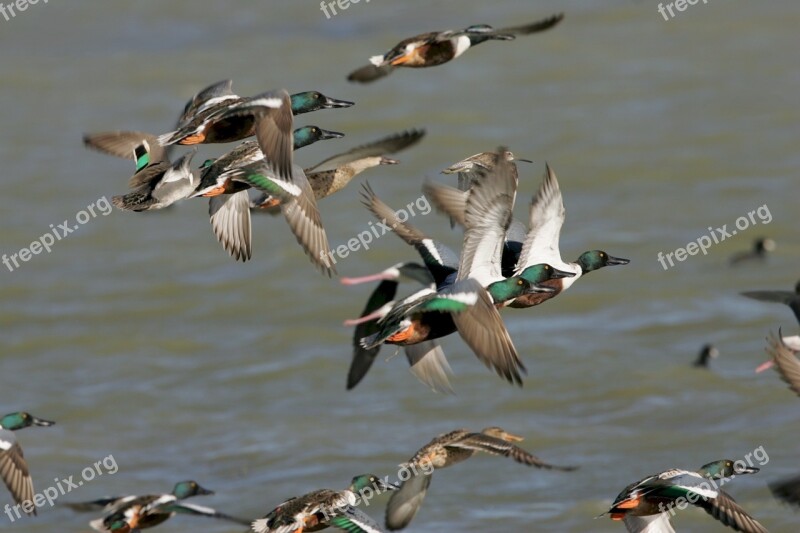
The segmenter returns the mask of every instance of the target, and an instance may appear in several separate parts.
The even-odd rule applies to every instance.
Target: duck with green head
[[[612,256],[601,250],[593,250],[585,252],[574,262],[568,263],[562,260],[559,249],[560,234],[565,218],[565,210],[562,196],[556,175],[550,166],[546,164],[546,171],[544,181],[531,201],[528,229],[522,242],[507,242],[505,246],[518,252],[503,259],[510,261],[517,260],[513,270],[513,275],[523,275],[526,269],[536,264],[548,264],[560,271],[573,274],[572,276],[556,278],[546,281],[544,285],[553,288],[554,292],[534,294],[516,300],[509,306],[517,308],[528,307],[542,303],[566,290],[581,277],[590,272],[609,266],[629,264],[629,260]],[[471,195],[449,187],[428,185],[425,190],[433,203],[457,221],[462,221],[465,217],[466,199]]]
[[[356,508],[360,498],[366,498],[367,491],[373,496],[388,490],[397,490],[395,485],[384,483],[379,477],[370,474],[355,476],[348,488],[338,491],[327,489],[318,490],[299,497],[290,498],[279,505],[264,517],[253,522],[251,529],[257,533],[312,532],[332,527],[351,533],[375,533],[383,531],[370,517]]]
[[[399,164],[398,160],[386,156],[405,149],[417,143],[425,134],[425,130],[410,130],[400,133],[391,135],[375,141],[355,147],[347,151],[333,156],[311,167],[304,169],[316,199],[320,200],[340,191],[348,185],[354,177],[371,168],[382,165],[392,165]],[[280,199],[262,194],[251,201],[251,207],[266,210],[273,213],[280,204]]]
[[[179,120],[175,131],[164,134],[158,137],[159,142],[164,146],[175,144],[190,145],[205,143],[225,143],[238,141],[256,134],[258,118],[251,112],[230,114],[233,110],[247,108],[252,109],[251,104],[256,101],[274,95],[267,93],[252,97],[240,97],[232,92],[232,80],[224,80],[208,87],[196,95],[186,106]],[[297,115],[323,109],[342,108],[353,106],[353,102],[330,98],[317,91],[308,91],[291,95],[286,102],[292,114]]]
[[[336,270],[322,260],[329,248],[313,192],[303,171],[298,165],[292,165],[292,177],[288,180],[283,178],[271,167],[269,154],[260,138],[256,141],[245,141],[218,159],[204,162],[199,184],[190,197],[208,197],[210,222],[215,235],[223,246],[235,259],[245,261],[252,257],[252,240],[249,189],[254,188],[278,200],[287,222],[301,245],[314,264],[330,276]],[[290,143],[296,149],[320,140],[342,137],[340,133],[327,131],[315,126],[307,126],[294,131]],[[270,119],[263,118],[260,123]]]
[[[723,524],[735,530],[750,533],[766,533],[766,529],[748,514],[725,492],[719,489],[717,480],[730,479],[738,475],[758,473],[758,468],[749,466],[742,461],[724,459],[705,464],[696,472],[679,469],[673,469],[649,476],[625,488],[617,497],[609,510],[605,514],[609,514],[612,520],[623,521],[630,532],[659,531],[667,532],[674,531],[670,523],[671,516],[675,514],[676,508],[681,509],[690,503],[701,508]]]
[[[30,475],[27,463],[24,458],[22,449],[18,442],[14,432],[31,426],[46,427],[53,426],[54,422],[49,421],[38,418],[26,412],[14,412],[0,418],[0,474],[4,483],[10,492],[16,504],[33,501],[34,493],[32,479]],[[31,504],[29,512],[25,510],[27,506],[22,507],[23,511],[30,515],[36,515],[36,507]]]
[[[66,504],[75,511],[102,511],[104,516],[89,523],[97,531],[115,531],[115,528],[122,531],[152,528],[161,524],[177,514],[183,514],[209,517],[246,525],[249,521],[233,517],[210,508],[187,503],[183,500],[200,495],[213,495],[214,492],[204,488],[195,481],[190,480],[176,483],[171,493],[136,496],[125,496],[106,498],[86,502]]]

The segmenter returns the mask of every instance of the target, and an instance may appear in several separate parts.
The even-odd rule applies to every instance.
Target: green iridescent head
[[[0,426],[4,429],[14,431],[35,425],[36,426],[46,427],[54,425],[56,423],[49,421],[40,419],[33,416],[26,412],[14,412],[6,415],[0,419]]]
[[[546,263],[541,263],[535,265],[529,266],[520,273],[520,277],[532,283],[542,283],[549,280],[576,276],[575,273],[559,270]]]
[[[363,474],[353,478],[350,485],[350,490],[354,492],[359,492],[367,488],[370,488],[377,491],[394,490],[398,488],[391,484],[384,483],[381,479],[374,475],[370,474]]]
[[[199,495],[211,495],[215,493],[200,486],[197,482],[189,480],[190,481],[183,481],[176,484],[172,492],[175,497],[179,499],[183,499]]]
[[[314,125],[310,126],[305,126],[294,130],[293,135],[294,148],[295,150],[312,144],[318,141],[343,137],[344,133],[326,130]]]
[[[719,479],[742,474],[750,474],[759,472],[758,468],[749,466],[743,461],[735,461],[726,459],[711,462],[704,465],[698,470],[699,475],[712,479]]]
[[[351,107],[354,103],[349,101],[339,100],[328,97],[317,91],[307,91],[291,95],[291,107],[293,115],[297,115],[322,109],[339,108]]]
[[[629,264],[630,260],[611,256],[603,251],[599,250],[594,250],[585,252],[580,256],[576,262],[581,267],[583,274],[608,266],[621,265]]]

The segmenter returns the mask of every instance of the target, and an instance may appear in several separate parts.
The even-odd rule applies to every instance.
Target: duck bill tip
[[[327,97],[325,102],[325,106],[329,108],[346,108],[355,105],[355,103],[350,101],[334,99],[329,97]]]

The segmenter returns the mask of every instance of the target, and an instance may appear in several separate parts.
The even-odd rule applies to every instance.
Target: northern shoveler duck
[[[250,113],[231,113],[231,111],[245,109],[254,110],[253,103],[261,99],[272,99],[275,95],[267,93],[253,97],[241,97],[232,93],[232,80],[225,80],[214,84],[201,91],[187,103],[179,120],[175,131],[159,136],[159,141],[165,146],[174,144],[191,145],[203,143],[223,143],[239,141],[255,134],[257,117]],[[330,98],[316,91],[308,91],[291,95],[287,104],[291,111],[295,115],[323,109],[350,107],[352,102]]]
[[[139,496],[126,496],[106,498],[86,502],[65,504],[70,508],[78,512],[99,511],[104,512],[104,517],[91,521],[90,525],[94,530],[103,532],[132,530],[147,529],[160,525],[177,514],[185,514],[219,519],[249,526],[250,521],[233,517],[210,508],[185,502],[184,500],[197,495],[213,495],[214,492],[204,488],[195,481],[178,482],[171,493]]]
[[[24,458],[22,449],[18,442],[14,432],[31,426],[48,427],[54,425],[54,422],[37,418],[26,412],[14,412],[0,418],[0,476],[11,494],[16,504],[21,504],[25,502],[33,502],[34,495],[33,484],[29,471],[27,463]],[[23,512],[30,515],[36,515],[36,507],[32,506],[29,513],[22,507]]]
[[[512,383],[522,384],[520,373],[525,371],[497,310],[491,309],[519,296],[552,289],[537,283],[538,279],[527,279],[517,276],[507,278],[502,275],[500,266],[505,233],[509,226],[516,182],[512,164],[498,155],[499,162],[492,171],[491,179],[483,180],[467,197],[464,208],[466,229],[462,251],[456,271],[441,259],[451,254],[408,224],[399,220],[392,209],[381,202],[369,187],[365,187],[366,204],[376,217],[419,251],[437,284],[437,291],[422,290],[396,305],[379,322],[381,331],[362,340],[362,346],[369,348],[381,342],[405,345],[440,337],[452,333],[454,327],[481,361]],[[448,301],[450,293],[468,297],[456,303],[449,301],[445,304],[450,310],[449,316],[438,309],[438,297],[443,295]],[[542,264],[540,274],[550,279],[569,274]],[[433,307],[428,307],[428,299],[433,299]]]
[[[526,35],[547,30],[558,24],[564,18],[562,13],[525,25],[496,29],[488,25],[481,24],[470,26],[463,30],[450,30],[425,33],[403,40],[384,54],[371,57],[369,65],[358,69],[349,74],[347,79],[354,82],[369,83],[386,76],[398,67],[423,68],[441,65],[458,57],[470,48],[484,42],[491,40],[513,40],[516,35]]]
[[[520,279],[502,280],[487,288],[482,287],[476,279],[466,278],[440,290],[424,289],[396,303],[378,324],[380,328],[378,332],[361,340],[361,345],[368,350],[385,343],[406,346],[443,337],[457,331],[481,361],[511,383],[522,385],[521,372],[526,372],[498,312],[492,295],[512,298],[527,291],[551,289],[534,286]]]
[[[433,276],[426,266],[412,262],[404,262],[392,266],[377,274],[355,278],[340,278],[341,284],[352,285],[375,281],[381,281],[370,296],[364,309],[358,319],[345,321],[345,326],[356,326],[353,337],[353,356],[347,378],[347,390],[354,388],[363,378],[371,367],[380,350],[380,345],[368,349],[361,346],[361,339],[376,333],[380,330],[379,320],[387,314],[395,304],[394,298],[400,281],[414,281],[431,288],[435,287]],[[403,347],[411,370],[418,379],[436,392],[453,393],[448,376],[452,372],[442,349],[434,339]]]
[[[574,470],[578,467],[551,465],[512,443],[524,440],[522,437],[511,434],[498,427],[489,427],[478,433],[465,429],[461,429],[440,435],[421,448],[409,461],[401,465],[409,472],[417,473],[401,484],[400,490],[391,496],[386,511],[386,525],[389,530],[399,530],[407,527],[421,506],[431,481],[433,471],[451,466],[467,460],[478,452],[508,457],[519,463],[540,468],[567,471]]]
[[[770,238],[763,237],[755,240],[753,244],[753,248],[749,251],[745,252],[739,252],[732,255],[730,259],[730,265],[735,266],[743,262],[754,260],[764,260],[770,252],[773,252],[776,248],[776,244],[774,240]]]
[[[705,344],[702,348],[697,358],[693,364],[693,366],[701,368],[708,368],[709,363],[711,359],[717,358],[719,355],[719,351],[716,347],[711,344]]]
[[[258,171],[266,166],[265,157],[257,142],[250,140],[242,143],[234,149],[215,160],[211,159],[205,161],[202,167],[202,173],[196,188],[189,196],[194,197],[209,197],[209,210],[210,220],[215,236],[232,257],[238,260],[247,261],[252,256],[252,235],[248,190],[252,187],[262,191],[264,187],[272,191],[278,190],[281,197],[288,196],[284,191],[283,181],[270,178],[268,169],[264,179],[257,182],[248,181],[248,171]],[[316,126],[304,126],[293,131],[294,151],[319,141],[341,137],[345,134],[324,130]],[[237,172],[242,169],[248,170],[241,174]]]
[[[314,166],[304,169],[317,200],[327,197],[343,189],[355,176],[368,169],[381,165],[398,164],[397,160],[386,157],[387,154],[392,154],[405,149],[417,143],[425,134],[425,130],[411,130],[397,134],[391,135],[373,142],[362,145],[340,154],[331,157]],[[251,206],[255,208],[268,209],[275,209],[279,204],[279,200],[265,194],[251,200]]]
[[[167,152],[158,142],[154,135],[135,131],[116,131],[85,135],[83,140],[86,146],[114,156],[135,160],[135,174],[130,179],[128,183],[131,193],[112,197],[112,203],[120,209],[140,212],[165,208],[180,200],[185,199],[197,185],[198,177],[189,167],[195,151],[187,153],[173,163],[169,159]]]
[[[675,506],[685,502],[700,507],[723,524],[737,531],[749,533],[767,533],[766,529],[739,506],[730,495],[718,488],[717,484],[712,481],[737,475],[757,473],[760,469],[744,465],[742,461],[736,462],[726,459],[708,463],[695,472],[679,469],[673,469],[649,476],[625,488],[617,497],[609,510],[605,514],[609,514],[611,519],[624,521],[628,531],[632,533],[675,532],[670,523],[670,517],[675,511]]]
[[[384,483],[380,478],[370,474],[355,476],[348,488],[340,491],[323,489],[286,500],[263,518],[257,520],[252,523],[252,531],[259,533],[294,533],[313,532],[331,527],[352,533],[378,533],[383,531],[370,517],[355,507],[358,503],[358,493],[368,488],[376,492],[397,489],[394,485]]]
[[[298,242],[315,266],[330,277],[336,270],[327,259],[330,249],[311,187],[301,167],[292,163],[293,137],[291,133],[292,117],[288,104],[288,93],[280,91],[272,95],[254,99],[228,112],[234,115],[241,113],[256,117],[256,136],[260,153],[241,147],[221,162],[219,160],[206,169],[197,190],[192,196],[216,197],[225,194],[230,196],[219,199],[209,207],[217,235],[232,236],[231,248],[248,249],[243,240],[249,238],[249,226],[242,225],[245,218],[249,221],[249,197],[244,189],[254,187],[280,199],[283,213]],[[231,166],[231,159],[236,163]]]
[[[468,157],[458,162],[453,164],[441,171],[444,174],[457,174],[458,178],[458,189],[462,191],[468,191],[474,183],[493,169],[497,155],[495,152],[482,152]],[[515,162],[518,161],[532,163],[530,159],[516,158],[512,152],[508,150],[503,150],[502,157],[507,161]],[[515,165],[513,170],[517,171]]]
[[[551,292],[533,293],[515,299],[509,306],[521,308],[538,305],[556,296],[568,288],[578,279],[589,272],[608,266],[629,264],[629,260],[611,256],[602,250],[585,251],[574,263],[567,263],[562,260],[559,250],[559,239],[565,216],[563,200],[556,176],[552,169],[547,164],[545,179],[531,202],[529,228],[520,250],[520,254],[514,270],[514,275],[521,275],[528,266],[539,264],[549,264],[560,271],[571,272],[574,276],[554,279],[543,284],[555,290]],[[463,220],[467,201],[471,195],[450,187],[428,183],[423,188],[425,193],[438,208],[457,220]]]

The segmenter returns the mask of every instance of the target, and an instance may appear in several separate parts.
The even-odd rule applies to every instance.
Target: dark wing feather
[[[480,286],[478,282],[472,279],[468,279],[457,284],[466,290],[478,292],[478,299],[475,305],[469,306],[466,311],[452,315],[455,324],[461,337],[470,347],[478,358],[488,367],[493,369],[508,381],[515,384],[522,385],[520,372],[527,373],[524,365],[520,359],[502,320],[488,292]]]
[[[391,65],[385,65],[380,67],[370,64],[368,64],[350,73],[347,78],[348,81],[362,83],[370,83],[387,76],[394,71],[395,67]]]
[[[326,170],[335,170],[338,166],[356,161],[368,157],[376,157],[397,152],[416,144],[425,134],[425,130],[410,130],[408,131],[391,135],[370,143],[361,145],[341,154],[333,156],[306,170],[306,172],[316,172]]]
[[[370,368],[380,350],[380,345],[368,349],[361,346],[360,340],[381,330],[377,319],[364,323],[358,324],[355,329],[353,337],[354,352],[347,378],[347,390],[353,389],[361,381]],[[383,280],[370,296],[366,305],[360,316],[361,317],[368,315],[394,299],[398,285],[398,281],[388,280]]]
[[[336,272],[331,261],[329,244],[315,200],[313,191],[304,173],[299,167],[295,165],[293,183],[301,189],[301,194],[282,204],[282,211],[289,225],[297,240],[313,263],[326,274],[330,276]]]
[[[725,525],[736,531],[747,533],[768,533],[767,529],[752,517],[738,505],[730,495],[720,490],[717,497],[710,499],[702,498],[698,501],[697,505],[703,508],[706,512]]]
[[[447,446],[467,449],[477,451],[481,451],[486,453],[508,457],[519,463],[529,466],[534,466],[538,468],[551,469],[567,471],[575,470],[577,467],[565,467],[549,464],[523,449],[505,440],[481,433],[472,433],[457,441],[449,444]]]
[[[501,34],[526,35],[547,30],[555,26],[562,21],[564,17],[563,12],[525,25],[508,27],[496,30],[496,33]]]
[[[432,479],[431,475],[422,474],[413,476],[402,484],[399,490],[393,492],[386,509],[385,516],[386,527],[392,531],[405,528],[411,521],[417,513],[423,502]]]
[[[117,157],[133,160],[135,160],[134,149],[146,142],[148,145],[150,156],[150,164],[154,164],[166,159],[165,150],[158,141],[155,135],[143,132],[135,131],[113,131],[93,134],[84,134],[83,141],[86,147]]]

